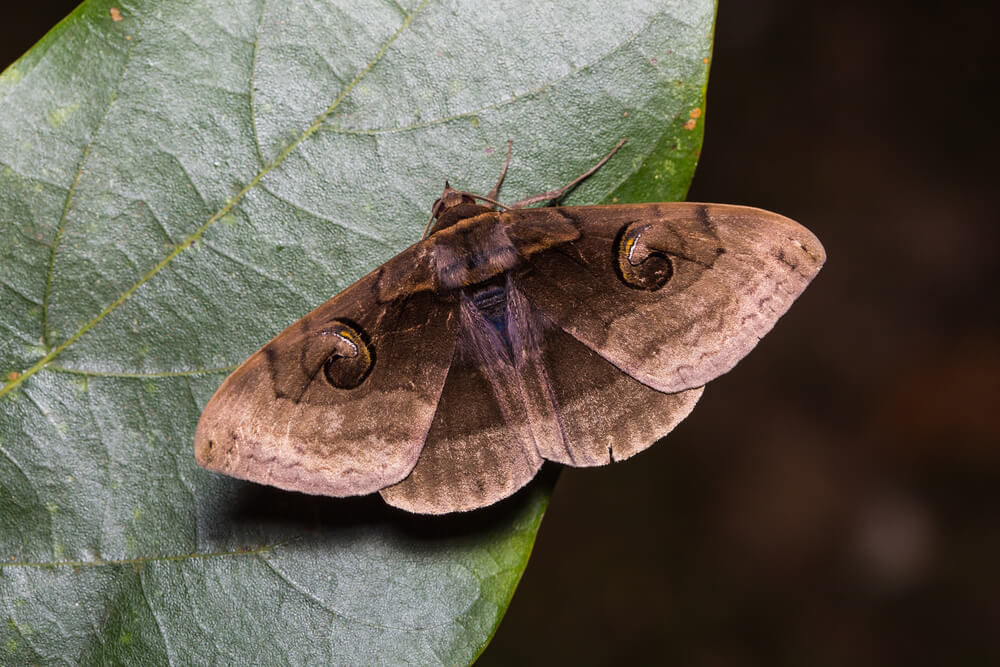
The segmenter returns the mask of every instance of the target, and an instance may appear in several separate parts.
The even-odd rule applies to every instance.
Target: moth
[[[389,504],[415,513],[438,514],[481,508],[511,495],[533,478],[545,459],[574,466],[597,466],[631,457],[664,436],[692,411],[707,382],[732,369],[773,326],[824,264],[825,251],[813,233],[786,217],[756,208],[717,204],[675,203],[534,207],[528,205],[558,198],[605,163],[615,151],[567,186],[504,206],[495,201],[511,156],[495,186],[485,197],[445,187],[423,238],[277,335],[224,380],[204,410],[195,433],[195,455],[200,466],[232,476],[295,491],[341,497],[379,492]]]

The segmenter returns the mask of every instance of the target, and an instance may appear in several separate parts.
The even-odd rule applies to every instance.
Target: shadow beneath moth
[[[505,206],[495,200],[511,154],[494,188],[485,197],[455,190],[446,184],[422,239],[286,329],[240,366],[221,385],[204,410],[195,433],[196,462],[207,469],[285,489],[330,496],[352,496],[379,492],[388,504],[416,513],[441,514],[485,507],[513,494],[535,477],[544,459],[574,466],[598,466],[633,456],[666,434],[690,413],[708,381],[730,370],[768,332],[825,263],[825,251],[812,232],[782,215],[748,207],[688,202],[530,208],[526,205],[557,199],[605,163],[624,142],[568,186]]]

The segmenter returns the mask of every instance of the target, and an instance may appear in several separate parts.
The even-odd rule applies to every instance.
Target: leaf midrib
[[[286,146],[273,161],[264,166],[249,182],[220,209],[180,243],[148,272],[73,334],[0,389],[0,396],[6,395],[40,370],[127,300],[141,287],[156,275],[178,255],[197,241],[211,225],[231,211],[265,176],[280,165],[290,153],[313,134],[384,56],[394,41],[410,26],[412,22],[429,4],[430,0],[424,0],[413,12],[407,15],[400,26],[333,101],[300,136]]]
[[[400,26],[333,101],[300,136],[286,146],[273,161],[267,164],[233,197],[194,232],[187,237],[141,278],[72,335],[54,348],[50,348],[47,330],[49,285],[47,280],[43,312],[47,325],[43,328],[47,353],[17,377],[0,388],[0,397],[8,393],[44,367],[126,301],[140,288],[170,263],[178,255],[196,242],[213,224],[232,210],[250,191],[259,186],[266,175],[276,168],[304,141],[314,134],[352,91],[385,55],[391,45],[409,26],[416,17],[430,4],[430,0],[424,0],[413,12],[407,15]],[[324,126],[323,130],[344,134],[366,135],[410,131],[476,115],[514,102],[524,97],[537,94],[549,87],[595,65],[633,41],[656,19],[652,16],[646,23],[595,60],[573,68],[560,76],[537,87],[484,107],[409,125],[386,128],[353,128],[338,126]],[[76,182],[69,189],[59,229],[60,234]],[[50,263],[49,281],[58,242],[58,236]],[[81,169],[89,150],[89,145],[81,160]],[[255,142],[259,156],[260,150],[255,129]]]

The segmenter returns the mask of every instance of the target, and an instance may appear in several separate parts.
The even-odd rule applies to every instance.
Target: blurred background
[[[814,231],[828,249],[828,265],[776,328],[733,372],[711,383],[697,409],[671,436],[635,459],[604,469],[563,471],[526,573],[503,624],[478,664],[669,664],[713,667],[755,665],[1000,665],[1000,300],[997,293],[1000,217],[993,205],[1000,155],[995,102],[1000,70],[994,34],[1000,11],[994,3],[735,1],[720,2],[706,120],[706,140],[689,199],[760,206],[791,216]],[[6,67],[78,3],[51,0],[7,6],[0,30],[0,68]]]

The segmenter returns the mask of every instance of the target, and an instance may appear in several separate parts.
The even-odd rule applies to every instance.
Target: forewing
[[[197,462],[206,468],[248,480],[307,493],[340,496],[368,494],[403,479],[414,466],[432,420],[454,351],[457,327],[456,304],[441,300],[419,283],[427,280],[427,255],[415,245],[283,331],[226,378],[206,407],[196,430],[195,451]]]
[[[526,268],[518,273],[517,286],[536,307],[570,335],[642,383],[668,394],[696,388],[731,369],[770,329],[820,269],[826,257],[820,242],[801,225],[780,215],[753,208],[713,204],[667,203],[512,210],[502,213],[509,237],[526,259]],[[550,228],[566,241],[547,246],[538,242]]]

